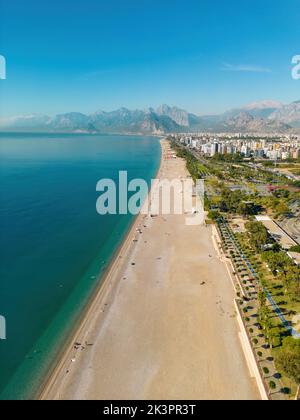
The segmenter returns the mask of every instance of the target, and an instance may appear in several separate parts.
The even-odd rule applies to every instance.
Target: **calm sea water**
[[[160,160],[160,147],[158,139],[150,137],[114,136],[0,134],[0,178],[1,182],[0,199],[0,315],[5,316],[7,324],[7,340],[0,340],[0,398],[32,398],[58,352],[62,349],[67,337],[96,286],[99,285],[98,274],[104,271],[131,224],[133,216],[99,216],[96,212],[96,182],[103,177],[117,180],[119,170],[127,170],[130,178],[143,178],[149,180],[155,176]]]

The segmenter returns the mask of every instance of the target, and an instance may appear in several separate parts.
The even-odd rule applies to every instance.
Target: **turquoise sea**
[[[99,216],[96,211],[96,200],[99,195],[96,191],[96,182],[102,178],[111,178],[117,181],[119,170],[128,170],[128,178],[143,178],[148,181],[155,176],[159,166],[161,153],[158,139],[154,137],[127,136],[19,134],[0,134],[0,300],[0,315],[5,316],[7,328],[7,340],[0,340],[0,399],[32,399],[48,373],[53,362],[64,346],[70,333],[74,327],[93,292],[101,281],[101,277],[133,221],[133,215],[113,215]]]

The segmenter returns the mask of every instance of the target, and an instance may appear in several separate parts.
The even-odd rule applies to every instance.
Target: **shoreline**
[[[73,338],[77,348],[72,343],[46,384],[39,398],[50,400],[203,400],[208,399],[227,400],[260,399],[256,383],[249,370],[239,338],[239,328],[234,304],[234,291],[223,261],[215,248],[212,227],[204,225],[190,226],[186,223],[186,215],[173,214],[152,216],[139,214],[128,236],[128,245],[111,269]],[[161,140],[162,159],[157,177],[169,179],[188,177],[185,161],[181,159],[170,159],[165,155],[170,153],[169,142]],[[141,222],[143,226],[142,231],[135,231]]]
[[[36,400],[42,400],[47,399],[47,395],[51,390],[54,385],[67,361],[72,359],[72,355],[74,355],[74,343],[81,341],[84,342],[83,340],[78,340],[78,336],[80,336],[89,320],[89,318],[98,304],[110,295],[114,295],[115,291],[114,289],[117,285],[109,282],[110,278],[115,274],[115,272],[119,267],[119,263],[122,264],[133,250],[135,244],[134,239],[136,236],[136,231],[139,226],[146,216],[140,213],[135,216],[123,240],[112,256],[111,261],[105,271],[98,279],[99,284],[95,289],[88,301],[85,308],[79,316],[79,319],[71,332],[69,337],[66,342],[64,347],[53,362],[53,366],[50,370],[47,378],[33,397]],[[159,140],[161,149],[160,162],[156,175],[157,179],[162,171],[163,155],[162,142],[167,141],[164,137]],[[148,198],[151,197],[151,189],[148,194]]]

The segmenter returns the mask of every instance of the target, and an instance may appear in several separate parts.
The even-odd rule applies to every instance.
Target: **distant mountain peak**
[[[242,107],[228,111],[225,114],[227,117],[230,116],[232,117],[237,115],[241,112],[245,111],[251,114],[253,117],[258,118],[269,118],[270,115],[276,111],[277,111],[283,108],[284,106],[283,104],[277,101],[271,100],[262,100],[264,101],[253,102]]]
[[[93,114],[94,115],[104,115],[105,113],[105,111],[104,111],[100,109]]]
[[[279,109],[283,107],[283,104],[280,102],[272,100],[265,100],[261,101],[255,102],[250,103],[243,107],[243,109],[247,110],[260,109]]]
[[[243,111],[232,117],[227,118],[226,123],[231,130],[236,130],[250,132],[284,132],[291,128],[291,127],[284,123],[278,120],[267,119],[259,117],[254,117],[251,113],[246,111]]]
[[[157,108],[156,113],[160,116],[167,116],[177,123],[179,125],[184,127],[188,127],[190,124],[189,117],[189,113],[186,111],[175,106],[171,107],[169,105],[163,104]]]
[[[282,122],[286,124],[292,125],[294,127],[300,127],[300,101],[296,101],[289,104],[285,105],[281,108],[274,111],[269,117],[269,119]]]

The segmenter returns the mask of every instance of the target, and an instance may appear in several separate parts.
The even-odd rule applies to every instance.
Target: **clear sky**
[[[7,61],[7,81],[0,80],[0,99],[2,116],[36,113],[52,114],[73,111],[88,113],[101,109],[110,110],[123,106],[130,108],[144,108],[165,103],[179,106],[199,114],[216,113],[254,101],[269,99],[289,102],[300,99],[300,82],[291,78],[291,58],[300,52],[300,0],[100,0],[0,0],[0,54],[5,56]]]

